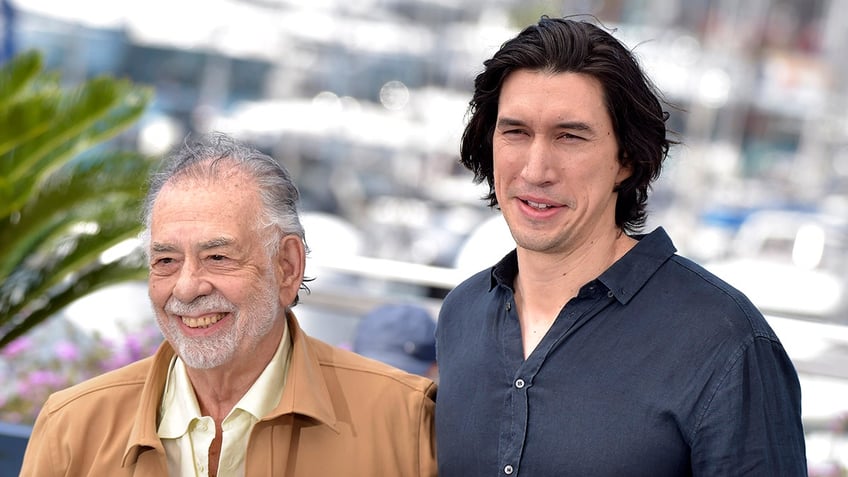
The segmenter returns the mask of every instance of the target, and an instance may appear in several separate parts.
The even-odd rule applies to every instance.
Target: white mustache
[[[199,296],[187,304],[174,297],[169,298],[164,307],[165,311],[171,314],[184,316],[187,315],[197,315],[220,312],[236,312],[238,308],[221,295],[211,295]]]

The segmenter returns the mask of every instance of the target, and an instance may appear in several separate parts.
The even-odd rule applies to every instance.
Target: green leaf
[[[108,285],[146,276],[146,267],[139,259],[102,264],[103,252],[124,240],[135,237],[140,230],[140,206],[152,162],[136,152],[113,150],[109,141],[133,125],[143,114],[152,98],[153,90],[105,75],[72,87],[63,87],[56,72],[44,72],[40,53],[27,51],[0,67],[0,348],[80,297]]]
[[[146,271],[132,264],[117,263],[93,268],[77,276],[73,282],[63,289],[58,291],[47,300],[42,302],[17,319],[0,322],[0,349],[38,325],[50,318],[63,308],[72,303],[81,297],[111,285],[134,280],[140,280],[146,278]]]
[[[41,56],[38,52],[33,50],[21,54],[13,58],[8,62],[0,66],[0,109],[5,109],[9,103],[29,85],[31,81],[41,70],[43,66],[43,60]]]

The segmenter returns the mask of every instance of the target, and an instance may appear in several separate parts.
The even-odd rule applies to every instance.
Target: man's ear
[[[280,287],[279,294],[279,298],[282,305],[289,306],[294,302],[303,280],[305,265],[305,248],[302,239],[298,236],[293,234],[283,235],[280,241],[275,265],[277,278]]]
[[[633,175],[633,166],[632,161],[628,160],[628,156],[626,152],[622,152],[618,161],[619,165],[619,170],[615,180],[613,191],[615,192],[619,191],[622,183]]]

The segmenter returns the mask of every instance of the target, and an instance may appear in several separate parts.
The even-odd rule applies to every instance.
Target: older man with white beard
[[[305,235],[297,214],[298,192],[287,171],[273,159],[226,136],[216,134],[186,145],[167,158],[163,170],[153,176],[145,207],[144,243],[149,259],[149,296],[166,341],[153,356],[57,393],[48,399],[34,427],[20,475],[199,476],[435,475],[434,406],[436,387],[431,381],[333,347],[303,334],[292,311],[304,282]]]

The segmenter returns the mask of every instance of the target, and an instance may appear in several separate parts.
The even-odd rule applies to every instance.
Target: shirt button
[[[509,465],[506,465],[503,470],[506,475],[509,475],[513,474],[514,470],[513,466]]]
[[[511,302],[507,302],[506,305],[506,310],[509,311],[511,310]]]
[[[525,381],[522,379],[520,378],[516,380],[514,384],[516,388],[521,389],[525,386]]]

